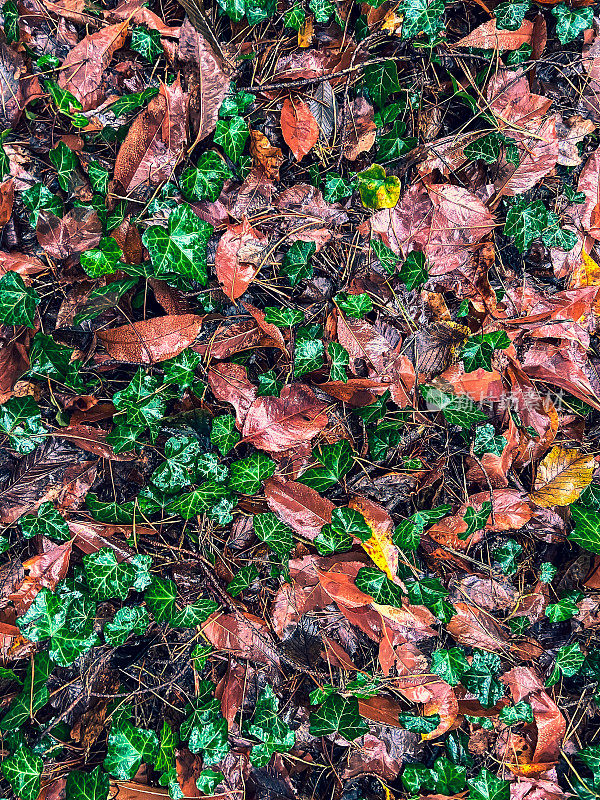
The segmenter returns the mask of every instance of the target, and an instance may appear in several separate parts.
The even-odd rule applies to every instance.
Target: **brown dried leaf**
[[[268,138],[261,131],[252,129],[251,128],[249,149],[253,162],[255,168],[260,169],[266,178],[279,181],[279,169],[284,160],[282,152],[280,148],[272,146]]]
[[[62,219],[50,212],[43,210],[39,212],[36,230],[37,238],[40,245],[53,259],[64,259],[71,255],[78,254],[97,246],[102,235],[102,225],[96,211],[81,207],[76,207],[66,214]]]
[[[264,492],[270,509],[284,522],[300,535],[311,540],[317,536],[324,524],[331,522],[331,514],[335,506],[328,500],[309,487],[283,478],[273,477],[264,482]]]
[[[491,19],[477,27],[468,35],[458,41],[455,47],[474,47],[500,51],[517,50],[524,44],[531,44],[534,23],[526,19],[518,30],[513,31],[497,29],[495,19]]]
[[[219,241],[215,258],[215,267],[217,275],[227,297],[234,301],[244,293],[255,276],[262,262],[266,237],[251,226],[245,216],[241,223],[229,227]]]
[[[374,144],[376,136],[376,127],[374,121],[374,107],[362,97],[358,97],[349,104],[346,112],[343,133],[343,153],[346,159],[354,162],[362,152],[368,152]]]
[[[555,445],[540,463],[538,469],[535,481],[534,491],[530,495],[530,499],[538,506],[545,508],[552,506],[567,506],[576,501],[584,490],[591,482],[595,464],[595,456],[573,449],[569,449]]]
[[[97,337],[112,358],[128,363],[145,364],[158,363],[174,357],[191,345],[197,337],[202,325],[202,317],[194,314],[170,315],[137,322],[111,329],[97,332]]]

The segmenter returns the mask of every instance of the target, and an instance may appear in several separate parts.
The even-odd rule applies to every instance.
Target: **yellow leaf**
[[[600,285],[600,267],[592,257],[582,248],[581,255],[581,261],[574,269],[569,279],[568,288],[579,288]]]
[[[298,31],[298,46],[301,48],[306,48],[310,46],[313,38],[313,17],[309,15],[305,18],[304,22]]]
[[[594,457],[575,449],[568,449],[555,445],[539,464],[534,490],[529,497],[537,505],[544,508],[556,505],[561,506],[566,506],[576,501],[584,489],[591,483],[595,462]]]
[[[371,538],[361,544],[364,549],[376,565],[380,569],[392,580],[396,578],[398,566],[398,550],[392,541],[393,522],[387,511],[381,506],[365,498],[357,496],[350,501],[349,507],[358,511],[364,518],[372,533]]]

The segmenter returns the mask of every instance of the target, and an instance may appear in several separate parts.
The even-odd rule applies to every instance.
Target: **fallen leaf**
[[[296,158],[299,162],[315,145],[319,138],[319,127],[307,104],[297,98],[293,100],[286,98],[283,104],[280,123],[284,139]]]
[[[217,275],[227,297],[234,301],[244,293],[254,278],[264,259],[266,237],[251,226],[245,216],[240,224],[230,226],[220,239],[215,258],[215,267]]]
[[[39,211],[36,231],[39,244],[51,257],[60,260],[96,247],[99,243],[102,235],[102,225],[96,211],[81,207],[76,207],[66,214],[62,219],[48,211]]]
[[[231,363],[224,363],[211,366],[208,377],[209,387],[217,399],[230,403],[236,409],[236,425],[241,431],[247,414],[257,395],[256,389],[247,377],[246,370],[242,365]]]
[[[197,337],[202,325],[202,317],[194,314],[170,315],[132,323],[115,328],[97,332],[97,337],[112,358],[128,363],[145,364],[158,363],[174,357],[191,345]]]
[[[396,577],[398,570],[398,550],[392,541],[392,535],[394,528],[393,520],[387,511],[383,507],[364,497],[354,496],[349,503],[349,507],[358,511],[364,518],[372,532],[371,538],[366,541],[361,541],[361,545],[379,569],[385,572],[389,579],[393,581]]]
[[[251,129],[249,149],[253,162],[255,168],[260,169],[265,176],[271,180],[279,180],[279,169],[284,160],[282,152],[280,148],[272,146],[265,134],[258,130]]]
[[[534,23],[528,20],[524,20],[521,26],[516,30],[505,30],[496,28],[496,19],[491,19],[475,28],[471,33],[458,41],[454,46],[459,47],[473,47],[500,51],[510,51],[519,49],[524,44],[531,44]]]
[[[333,503],[320,495],[313,489],[305,485],[281,478],[273,477],[264,482],[264,492],[270,509],[282,521],[288,525],[301,536],[312,540],[319,534],[323,525],[331,522],[331,514],[335,507]]]
[[[574,449],[569,449],[555,445],[540,463],[536,476],[534,490],[530,495],[530,499],[538,506],[545,508],[553,506],[566,506],[576,501],[584,490],[591,482],[596,460],[593,455],[586,454]]]
[[[374,110],[372,105],[366,101],[364,97],[358,97],[348,105],[344,119],[343,140],[343,154],[349,161],[355,161],[361,153],[369,151],[375,142],[376,136],[376,127],[374,121]]]

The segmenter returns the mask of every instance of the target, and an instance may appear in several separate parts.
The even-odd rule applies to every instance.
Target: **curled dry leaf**
[[[299,162],[312,149],[319,139],[319,127],[307,104],[298,98],[292,99],[286,97],[281,112],[281,126],[284,139]]]
[[[14,199],[14,178],[9,178],[1,183],[0,184],[0,227],[4,227],[9,220],[12,214]]]
[[[472,47],[502,51],[518,50],[523,44],[531,44],[534,23],[526,19],[516,31],[497,29],[495,18],[484,23],[456,43],[454,47]]]
[[[24,280],[27,285],[30,282],[29,277],[48,270],[48,266],[37,258],[21,253],[13,251],[14,252],[0,252],[0,276],[9,271],[18,272]]]
[[[392,541],[394,526],[393,521],[386,509],[374,502],[364,497],[356,496],[350,500],[349,507],[358,511],[364,518],[372,533],[371,539],[360,543],[378,568],[385,572],[390,580],[394,580],[398,570],[398,550]]]
[[[1,100],[0,107],[0,119],[5,126],[13,127],[18,122],[25,104],[22,86],[20,79],[25,71],[25,65],[22,56],[8,45],[4,37],[0,43],[0,96]]]
[[[348,105],[345,116],[343,134],[343,153],[346,159],[354,162],[362,152],[368,152],[372,147],[376,138],[376,127],[374,121],[374,110],[372,105],[366,101],[364,97],[358,97]]]
[[[187,133],[188,97],[183,93],[179,77],[169,86],[161,84],[158,94],[150,100],[147,108],[135,118],[118,152],[115,164],[114,177],[128,193],[145,186],[154,186],[170,179],[185,147]]]
[[[129,22],[125,21],[117,24],[108,26],[94,33],[86,35],[83,40],[72,49],[62,63],[59,75],[59,86],[71,92],[82,105],[84,111],[88,111],[97,107],[103,98],[103,93],[100,88],[103,74],[110,62],[115,51],[123,45],[127,36]]]
[[[282,521],[288,525],[301,536],[312,540],[318,535],[324,524],[331,522],[331,514],[335,507],[331,502],[317,493],[314,489],[299,483],[282,478],[274,477],[264,482],[264,492],[270,509]]]
[[[251,129],[249,149],[253,162],[254,167],[262,172],[268,179],[275,180],[279,180],[279,169],[284,160],[283,154],[280,148],[272,146],[265,134],[258,130]]]
[[[192,344],[200,331],[203,317],[193,314],[170,315],[133,323],[115,328],[97,332],[97,337],[112,358],[129,363],[144,364],[158,363],[174,357]]]
[[[539,464],[534,489],[529,498],[538,506],[545,508],[552,506],[564,506],[569,505],[577,500],[582,492],[591,482],[595,464],[595,456],[573,449],[569,449],[555,445]]]
[[[266,237],[251,226],[245,216],[241,223],[229,227],[219,241],[215,258],[215,267],[217,275],[226,295],[233,301],[244,293],[254,278],[264,259]]]
[[[281,453],[301,443],[310,441],[324,429],[329,419],[325,413],[326,404],[317,400],[312,390],[304,384],[295,383],[284,386],[279,396],[258,397],[248,409],[242,430],[243,439],[268,452],[276,454]]]
[[[59,438],[67,439],[83,450],[113,461],[130,461],[135,459],[135,454],[125,452],[125,453],[116,454],[111,445],[106,442],[107,433],[101,429],[95,428],[91,426],[83,424],[73,424],[64,428],[58,429],[53,434]]]

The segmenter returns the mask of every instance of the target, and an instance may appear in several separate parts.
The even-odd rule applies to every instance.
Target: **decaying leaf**
[[[591,482],[596,460],[593,455],[587,455],[578,450],[564,448],[556,444],[539,464],[534,489],[529,498],[538,506],[546,508],[553,506],[566,506],[576,501],[584,490]]]

